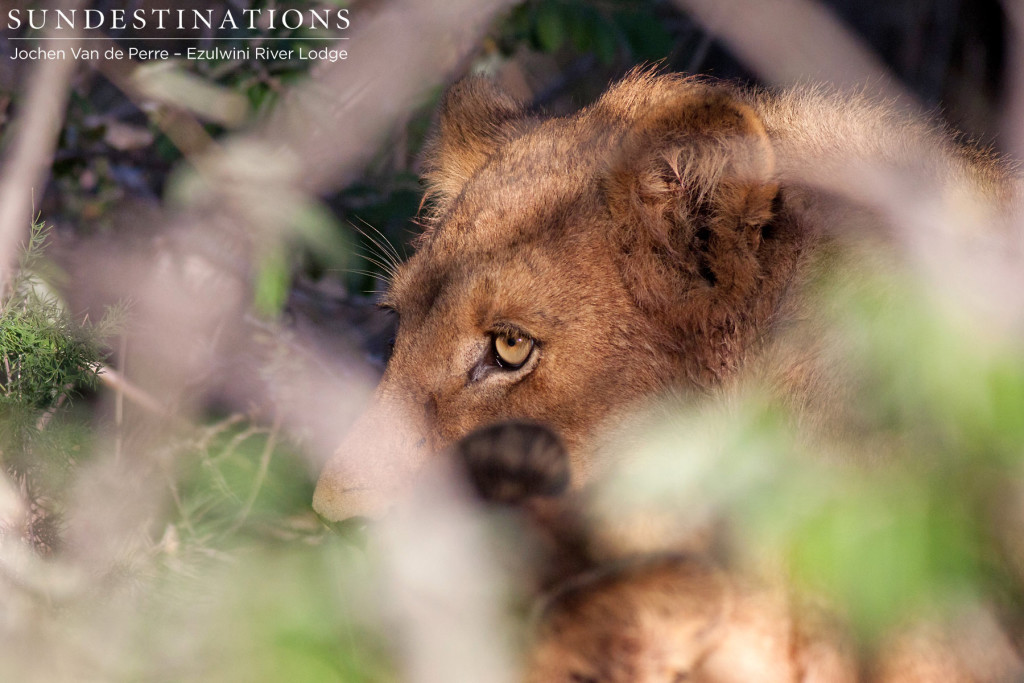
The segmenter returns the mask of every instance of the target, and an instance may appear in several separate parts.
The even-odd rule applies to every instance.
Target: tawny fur
[[[940,194],[999,204],[1017,201],[1006,168],[983,152],[962,150],[941,129],[867,99],[799,89],[781,93],[750,91],[693,78],[636,71],[591,105],[571,117],[538,117],[485,81],[468,80],[448,92],[427,160],[428,222],[415,255],[398,269],[385,299],[401,316],[394,352],[374,401],[321,476],[313,505],[329,519],[374,513],[393,499],[422,463],[476,427],[504,419],[529,419],[552,426],[569,447],[574,479],[582,482],[594,467],[599,436],[641,400],[669,391],[699,400],[755,373],[787,403],[824,420],[841,390],[818,360],[813,334],[784,334],[806,318],[802,297],[805,280],[828,264],[827,240],[877,220],[869,196],[836,201],[836,187],[849,171],[870,167],[900,178],[925,177]],[[493,371],[485,362],[493,336],[504,329],[534,338],[535,352],[520,371]]]
[[[555,437],[536,425],[510,422],[475,431],[457,442],[452,451],[474,482],[488,484],[475,487],[485,502],[512,508],[524,524],[519,540],[531,549],[533,577],[541,603],[525,662],[525,683],[738,683],[755,680],[764,683],[843,683],[855,680],[853,657],[841,647],[838,632],[815,612],[792,609],[784,592],[761,587],[732,576],[696,554],[679,552],[666,543],[660,552],[638,554],[601,538],[587,509],[585,492],[565,490],[566,453]]]
[[[992,616],[981,609],[957,621],[923,623],[899,631],[883,641],[872,655],[854,656],[851,637],[819,606],[795,600],[780,585],[746,580],[707,561],[707,554],[680,553],[669,534],[663,535],[661,547],[636,554],[632,544],[610,540],[600,520],[588,512],[586,491],[567,491],[565,451],[556,436],[537,424],[512,421],[477,430],[459,440],[451,451],[485,502],[511,508],[523,522],[519,542],[533,551],[516,553],[530,558],[535,595],[541,596],[524,665],[525,683],[799,683],[852,683],[860,679],[883,683],[949,683],[1017,680],[1024,672],[1024,664]]]
[[[823,365],[803,299],[804,283],[830,265],[830,242],[850,232],[880,232],[877,193],[889,183],[923,204],[965,204],[996,211],[1019,202],[1017,183],[1002,162],[986,152],[963,146],[939,126],[867,98],[807,88],[778,93],[746,90],[691,78],[637,71],[578,114],[562,118],[539,118],[483,80],[468,80],[447,93],[426,163],[428,223],[415,255],[398,269],[385,300],[401,317],[393,356],[372,405],[321,476],[314,503],[320,514],[333,519],[379,511],[428,459],[480,426],[514,418],[548,425],[566,442],[576,482],[593,470],[599,437],[642,399],[670,391],[698,401],[753,373],[814,423],[845,402],[832,368]],[[593,533],[561,503],[530,504],[559,560],[545,586],[572,575],[550,603],[531,661],[531,681],[628,681],[853,680],[852,665],[817,629],[799,629],[781,593],[750,589],[701,563],[673,554],[611,567],[596,562]],[[521,369],[509,370],[487,365],[494,335],[511,330],[535,340],[534,353]],[[881,680],[898,680],[912,670],[920,681],[958,680],[919,668],[930,657],[897,648],[878,673]],[[523,489],[497,486],[502,496],[517,497]]]

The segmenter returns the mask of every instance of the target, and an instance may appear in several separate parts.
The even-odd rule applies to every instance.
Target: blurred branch
[[[766,80],[779,85],[789,85],[801,82],[827,82],[842,90],[862,90],[869,84],[882,97],[911,101],[874,54],[822,5],[811,0],[674,0],[674,4],[695,17],[712,33],[721,38],[741,60],[756,71]]]
[[[12,277],[18,244],[26,234],[32,220],[33,191],[38,188],[40,199],[46,182],[63,121],[70,81],[75,65],[75,59],[68,57],[64,59],[40,59],[28,79],[28,93],[16,119],[9,149],[0,169],[0,292],[4,291]],[[77,33],[70,30],[63,30],[60,37],[73,39],[61,43],[67,55],[80,44]],[[69,0],[60,5],[59,9],[69,9],[82,3]],[[48,38],[55,34],[51,31],[45,34]]]
[[[515,3],[510,0],[431,2],[403,0],[386,4],[375,16],[355,17],[353,39],[342,44],[349,54],[349,59],[332,64],[324,62],[315,67],[310,81],[292,93],[260,132],[261,137],[279,139],[285,149],[302,162],[301,186],[313,193],[352,182],[377,150],[387,130],[410,111],[424,103],[426,95],[455,71],[475,47],[495,16]]]
[[[698,72],[707,57],[709,51],[713,42],[713,35],[709,30],[703,30],[700,41],[692,54],[685,70],[686,73],[694,73]]]
[[[98,374],[101,381],[116,393],[118,404],[122,402],[125,397],[154,415],[167,419],[173,419],[173,414],[168,407],[164,405],[157,399],[131,383],[118,371],[108,366],[102,366]],[[120,414],[122,409],[120,405],[117,409]]]
[[[350,53],[347,60],[317,64],[310,78],[290,92],[270,119],[255,130],[235,135],[190,159],[198,173],[177,194],[190,205],[187,215],[168,217],[165,229],[176,233],[184,241],[210,245],[246,264],[233,274],[205,257],[139,270],[144,281],[134,286],[115,284],[117,290],[131,289],[140,306],[139,326],[148,330],[146,340],[135,347],[147,357],[132,365],[153,376],[136,378],[137,385],[175,405],[187,378],[206,377],[221,360],[237,355],[238,348],[217,346],[217,339],[246,339],[241,311],[247,302],[250,271],[247,265],[291,235],[299,216],[316,202],[316,194],[354,180],[379,148],[389,130],[464,63],[497,13],[511,4],[510,0],[419,2],[397,0],[353,19],[352,39],[338,43]],[[349,401],[331,399],[339,390],[326,387],[318,402],[322,405],[346,406]],[[332,452],[338,441],[336,425],[326,430],[322,443]],[[192,355],[182,352],[182,339],[208,348]],[[311,407],[304,402],[285,420],[287,427]],[[144,258],[121,255],[118,260]]]
[[[183,155],[188,158],[205,151],[215,145],[213,140],[196,117],[181,107],[172,107],[160,103],[153,112],[154,97],[143,87],[145,80],[140,77],[143,66],[128,59],[115,60],[103,58],[94,64],[98,70],[140,108],[150,114],[151,118],[160,130],[165,133]],[[101,43],[103,50],[115,45],[114,41],[105,41]]]
[[[827,208],[821,224],[836,235],[878,224],[901,246],[936,289],[984,313],[1005,329],[1022,326],[1024,239],[1018,219],[1024,188],[1018,173],[987,158],[965,152],[927,116],[873,54],[822,5],[812,0],[673,0],[720,36],[745,63],[774,85],[825,84],[788,100],[786,114],[775,112],[774,137],[780,174],[796,186],[815,188],[858,208],[876,212],[875,220],[858,223],[834,207]]]

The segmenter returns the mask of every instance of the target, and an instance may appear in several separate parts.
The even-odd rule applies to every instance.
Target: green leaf
[[[549,2],[541,5],[537,10],[535,31],[538,45],[546,52],[555,52],[561,47],[566,37],[565,21],[561,10],[556,4]]]
[[[291,274],[285,248],[279,248],[269,251],[260,264],[256,276],[254,286],[254,307],[258,314],[270,318],[277,317],[282,311],[287,300],[291,279]]]
[[[790,557],[795,574],[810,585],[830,592],[837,600],[862,638],[870,642],[881,636],[887,628],[911,617],[926,606],[934,609],[962,598],[968,587],[980,579],[976,554],[979,540],[970,513],[947,496],[937,496],[927,477],[891,479],[884,483],[874,479],[838,487],[833,498],[793,534]]]

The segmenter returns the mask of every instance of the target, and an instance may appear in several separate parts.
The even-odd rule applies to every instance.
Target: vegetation
[[[321,426],[349,422],[374,372],[387,331],[363,293],[379,287],[389,253],[408,254],[421,198],[417,162],[442,86],[424,87],[421,105],[398,121],[357,181],[294,200],[301,210],[284,238],[240,247],[225,236],[150,227],[211,219],[187,201],[202,192],[202,155],[265,123],[309,76],[309,62],[208,61],[176,66],[208,88],[202,107],[172,93],[162,101],[141,95],[113,74],[82,69],[75,82],[42,211],[58,228],[34,223],[15,278],[0,297],[0,680],[135,680],[362,681],[421,680],[474,680],[469,661],[497,642],[514,655],[526,620],[513,564],[495,560],[508,521],[435,506],[411,532],[399,526],[369,536],[358,522],[329,529],[310,510]],[[658,506],[686,521],[705,503],[726,509],[740,563],[778,557],[809,594],[825,595],[848,622],[868,656],[891,628],[920,617],[945,618],[984,602],[1011,624],[1024,612],[1024,576],[1019,575],[1024,426],[1024,354],[1018,328],[956,303],[909,269],[896,275],[872,274],[854,282],[822,281],[820,307],[859,381],[850,400],[865,408],[855,429],[812,447],[783,412],[753,386],[727,412],[678,417],[651,430],[632,467],[604,493],[615,514]],[[580,104],[636,63],[664,60],[667,67],[746,77],[746,71],[675,5],[657,0],[528,0],[490,29],[471,66],[534,84],[535,105],[557,110]],[[75,288],[57,276],[73,248],[44,259],[48,238],[57,244],[94,239],[110,248],[136,242],[176,263],[216,263],[218,275],[244,282],[243,310],[224,312],[198,296],[188,300],[203,345],[225,344],[212,367],[197,364],[190,331],[144,371],[166,371],[181,383],[136,385],[120,344],[122,331],[137,332],[124,304],[88,316]],[[974,19],[953,27],[942,86],[927,96],[962,105],[951,114],[983,137],[988,90],[999,65]],[[895,453],[897,467],[857,472],[833,463],[852,449]],[[491,621],[447,599],[454,595],[518,607]],[[25,104],[9,73],[0,70],[0,122]],[[225,370],[253,341],[272,362],[234,375]],[[466,645],[430,661],[430,638],[441,636]],[[251,381],[233,394],[215,382],[220,372]],[[303,329],[341,327],[341,334],[310,342]],[[284,407],[295,403],[323,421],[294,421]],[[104,366],[123,371],[119,385],[100,387]],[[244,189],[261,166],[257,160],[233,184]],[[491,671],[488,680],[513,680],[511,669]],[[323,376],[339,391],[324,394]],[[958,14],[959,3],[937,3]]]
[[[26,523],[25,534],[44,552],[52,552],[59,543],[58,520],[48,501],[53,492],[46,483],[59,478],[61,470],[75,462],[74,452],[80,448],[73,426],[55,438],[47,438],[62,428],[51,424],[52,418],[80,392],[97,389],[99,372],[105,355],[101,342],[119,325],[123,310],[114,310],[97,325],[75,321],[38,274],[45,266],[42,253],[49,229],[39,220],[32,225],[28,242],[22,253],[17,273],[0,302],[0,465],[24,490],[36,507]]]
[[[95,388],[102,354],[97,343],[103,331],[73,322],[55,295],[49,291],[34,270],[42,265],[42,251],[48,230],[43,223],[37,222],[32,226],[28,244],[22,254],[17,276],[9,286],[10,293],[3,301],[0,310],[0,348],[3,352],[3,367],[0,376],[0,406],[17,406],[36,411],[48,410],[69,398],[75,390],[84,387]]]

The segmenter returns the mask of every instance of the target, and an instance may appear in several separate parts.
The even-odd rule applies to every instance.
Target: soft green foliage
[[[708,508],[728,515],[738,561],[756,567],[765,556],[781,561],[807,591],[826,595],[869,647],[906,618],[954,610],[965,599],[994,592],[1020,601],[1021,587],[998,560],[1000,538],[1023,534],[1003,512],[1019,501],[1024,461],[1024,348],[942,303],[915,279],[861,275],[857,282],[822,282],[819,310],[840,312],[829,322],[855,384],[849,401],[858,411],[850,431],[809,441],[791,416],[754,387],[726,410],[710,415],[689,411],[654,433],[640,454],[631,444],[615,455],[643,463],[614,484],[613,515],[622,515],[623,506],[669,505],[683,525],[703,520]],[[389,588],[353,529],[330,532],[310,511],[315,472],[281,428],[244,415],[218,418],[203,413],[198,425],[160,431],[153,453],[125,448],[113,493],[99,510],[117,521],[97,528],[118,536],[128,550],[104,547],[105,536],[92,537],[84,554],[53,558],[54,567],[78,579],[78,592],[61,590],[73,581],[57,572],[34,585],[0,581],[0,680],[36,680],[396,681],[402,634],[381,624],[379,594]],[[84,460],[104,462],[114,438],[146,431],[150,423],[116,425],[65,410],[71,397],[96,386],[105,338],[122,312],[95,326],[73,318],[43,283],[45,227],[35,224],[15,282],[0,297],[0,465],[30,482],[25,495],[98,486],[83,473]],[[293,230],[293,238],[259,253],[252,282],[256,312],[271,319],[282,311],[298,264],[313,276],[351,268],[351,251],[366,251],[369,263],[345,281],[352,291],[378,287],[392,250],[400,252],[416,231],[408,225],[422,198],[416,165],[442,89],[437,86],[384,147],[361,179],[323,202],[289,203],[279,220]],[[183,156],[162,128],[158,110],[135,111],[103,89],[73,91],[53,173],[58,205],[82,233],[111,228],[104,221],[125,196],[172,199],[176,185],[167,173]],[[665,59],[685,45],[666,16],[672,5],[650,0],[527,0],[494,29],[487,58],[505,59],[526,49],[542,52],[550,63],[584,62],[590,80],[602,81],[638,62]],[[267,62],[227,59],[177,65],[248,104],[239,126],[265,118],[312,65],[309,61]],[[138,517],[120,500],[138,489],[160,503]],[[137,135],[131,143],[112,143],[112,132],[127,122]],[[226,123],[199,122],[214,141],[228,132]],[[865,453],[885,463],[879,468],[852,467]],[[220,47],[247,45],[240,35]]]
[[[105,356],[101,341],[116,330],[124,316],[123,308],[112,311],[99,323],[94,325],[74,320],[38,274],[47,268],[42,254],[49,229],[38,220],[32,227],[29,240],[21,256],[18,270],[0,304],[0,461],[8,471],[24,472],[29,466],[28,452],[55,411],[82,390],[96,387],[100,365]],[[51,446],[68,458],[76,450],[79,439],[64,441],[51,431]]]
[[[29,242],[22,256],[18,275],[10,286],[10,294],[0,305],[0,405],[18,405],[44,411],[69,396],[78,388],[95,386],[101,353],[97,341],[97,330],[73,322],[64,310],[58,299],[46,289],[34,272],[41,264],[41,254],[48,230],[42,222],[33,224]]]
[[[1010,511],[1018,505],[1024,462],[1024,350],[1017,341],[927,291],[921,281],[905,276],[846,266],[858,279],[822,282],[817,308],[832,315],[829,335],[852,384],[843,423],[814,436],[760,389],[751,387],[737,404],[672,419],[657,429],[642,450],[639,465],[611,484],[610,506],[668,508],[685,524],[700,523],[708,510],[724,511],[731,521],[737,554],[753,567],[763,566],[765,558],[782,559],[792,576],[813,594],[827,596],[867,647],[873,647],[891,628],[912,620],[953,614],[970,601],[994,594],[1019,602],[1022,588],[1001,557],[1007,541],[1021,534],[1020,521]]]
[[[259,266],[255,278],[253,304],[257,312],[268,317],[273,317],[280,313],[286,303],[291,280],[291,274],[284,249],[274,249],[267,254]]]
[[[102,339],[115,328],[123,314],[120,308],[96,326],[73,320],[56,296],[46,286],[40,274],[48,267],[42,255],[49,229],[38,219],[31,227],[29,239],[21,255],[17,271],[0,302],[0,477],[10,475],[22,489],[34,513],[22,522],[21,532],[39,551],[50,552],[59,546],[58,515],[53,501],[60,498],[69,479],[69,466],[82,456],[90,436],[77,422],[64,420],[70,400],[81,390],[96,387],[103,357]]]
[[[643,0],[612,0],[596,3],[579,0],[533,0],[519,6],[511,15],[502,31],[502,46],[510,52],[524,42],[543,52],[555,52],[568,45],[576,52],[582,54],[593,53],[607,66],[621,58],[628,62],[665,59],[673,48],[673,41],[662,19],[657,13],[656,3]]]
[[[395,681],[388,653],[374,627],[374,607],[362,596],[376,584],[355,531],[332,534],[309,513],[312,492],[312,477],[276,427],[263,428],[240,414],[216,421],[174,444],[173,460],[180,465],[170,482],[174,506],[152,567],[157,573],[144,600],[149,616],[143,646],[155,650],[137,673],[149,677],[157,650],[192,639],[168,625],[193,623],[202,617],[200,658],[183,668],[184,677],[210,680]]]
[[[1018,533],[1013,516],[1003,514],[1014,506],[1024,461],[1024,350],[1019,341],[977,312],[968,312],[926,290],[922,282],[909,277],[880,277],[866,272],[861,279],[828,292],[829,310],[844,311],[834,322],[834,329],[857,375],[855,397],[859,413],[858,432],[840,440],[839,446],[863,458],[866,454],[894,460],[896,466],[835,479],[832,495],[812,519],[793,534],[794,560],[799,572],[839,594],[857,625],[871,634],[900,618],[920,611],[954,609],[966,596],[987,594],[992,590],[1019,594],[1021,589],[1002,576],[1001,544]]]
[[[192,438],[179,444],[174,459],[184,467],[176,476],[177,524],[184,533],[183,538],[220,539],[228,537],[248,524],[287,524],[290,516],[308,511],[312,490],[308,473],[295,473],[297,457],[280,443],[280,435],[277,430],[256,426],[242,416],[237,415],[217,422],[201,430]]]
[[[277,426],[263,427],[243,415],[234,415],[162,440],[155,458],[173,466],[157,480],[130,464],[120,472],[118,493],[103,504],[120,517],[110,532],[123,538],[104,557],[102,574],[64,597],[55,611],[52,596],[78,572],[75,559],[59,554],[63,523],[53,509],[22,530],[37,549],[54,551],[54,573],[38,591],[2,584],[0,599],[19,615],[34,615],[29,622],[14,621],[0,629],[0,642],[13,631],[30,642],[0,646],[0,680],[62,680],[62,671],[89,671],[100,680],[113,680],[392,681],[389,654],[372,620],[374,611],[360,596],[376,583],[355,532],[330,535],[309,510],[314,477]],[[75,323],[34,274],[42,270],[47,228],[37,222],[12,291],[2,309],[3,393],[0,397],[0,451],[6,471],[25,484],[26,503],[44,508],[87,479],[84,462],[99,463],[105,444],[88,427],[83,414],[68,413],[66,403],[80,388],[94,387],[102,358],[101,336],[110,333],[121,312],[95,326]],[[137,518],[122,507],[125,490],[145,489],[150,497],[169,501],[166,511]],[[78,633],[79,648],[64,648],[67,631]],[[146,460],[142,452],[132,452],[131,460]],[[7,547],[0,527],[0,552]],[[60,505],[71,518],[80,513]]]
[[[362,683],[394,681],[393,657],[377,618],[378,571],[367,558],[356,530],[330,534],[308,509],[313,486],[310,472],[276,427],[261,427],[245,416],[234,415],[162,440],[156,458],[172,465],[163,477],[148,477],[131,463],[118,470],[116,494],[103,501],[98,511],[117,515],[105,536],[92,539],[91,553],[101,553],[96,575],[80,576],[81,558],[56,554],[38,592],[17,585],[0,584],[0,594],[12,618],[0,626],[0,680],[81,680],[269,681],[348,681]],[[124,501],[141,489],[148,498],[168,501],[161,513],[136,516]],[[35,454],[49,456],[48,446],[39,444]],[[89,481],[87,471],[76,472],[77,481]],[[9,559],[0,540],[0,562]],[[144,453],[134,452],[132,459],[146,459]]]

